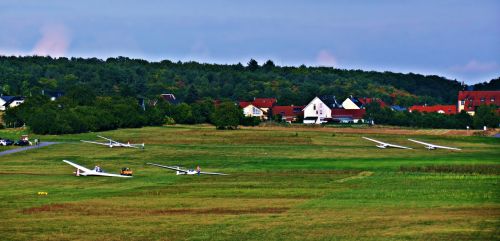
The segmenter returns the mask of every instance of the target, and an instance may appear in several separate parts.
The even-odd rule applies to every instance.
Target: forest
[[[469,88],[456,81],[437,76],[427,76],[411,73],[407,74],[356,70],[346,70],[323,67],[278,67],[270,60],[261,65],[252,58],[245,66],[240,63],[233,65],[203,64],[194,62],[172,62],[167,60],[156,62],[121,57],[102,60],[95,58],[57,58],[33,56],[21,57],[0,56],[0,90],[2,95],[18,95],[27,97],[25,103],[18,107],[8,109],[3,118],[7,127],[26,125],[35,133],[50,134],[75,133],[177,123],[189,124],[206,123],[214,124],[218,129],[235,129],[239,125],[258,125],[260,121],[256,118],[244,117],[233,101],[250,100],[256,97],[276,97],[279,105],[304,105],[317,95],[336,95],[341,99],[351,95],[362,97],[378,97],[390,104],[405,106],[416,104],[455,104],[458,91]],[[494,109],[485,109],[483,115],[473,118],[463,113],[451,116],[421,113],[396,112],[376,106],[369,106],[365,117],[381,124],[434,128],[457,128],[489,126],[498,126],[499,118]],[[474,88],[485,90],[498,88],[498,78],[489,82],[477,84]],[[180,100],[178,105],[171,104],[158,97],[163,93],[172,93]],[[54,102],[42,93],[60,92],[65,94]],[[215,106],[215,100],[222,100],[221,105]],[[281,119],[271,116],[275,121]]]
[[[17,57],[0,56],[0,90],[2,95],[13,95],[30,96],[43,90],[60,91],[66,92],[76,85],[85,85],[91,88],[100,96],[117,95],[127,97],[153,98],[162,93],[172,93],[185,103],[193,103],[200,97],[216,99],[247,100],[257,97],[276,97],[281,105],[305,105],[316,95],[335,95],[343,98],[350,95],[361,97],[381,97],[386,103],[408,106],[415,104],[455,104],[458,91],[466,88],[460,82],[433,75],[427,76],[412,73],[404,74],[400,73],[337,69],[329,67],[307,67],[303,65],[298,67],[276,66],[270,59],[262,64],[252,59],[245,65],[240,63],[231,65],[207,64],[192,62],[174,62],[167,60],[156,62],[120,57],[103,60],[95,58],[57,58],[34,56]],[[489,88],[486,82],[481,88]]]

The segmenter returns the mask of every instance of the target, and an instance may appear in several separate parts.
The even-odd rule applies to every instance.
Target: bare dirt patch
[[[197,208],[169,209],[152,210],[134,209],[127,209],[126,212],[130,215],[134,216],[155,215],[231,215],[254,214],[278,214],[286,212],[289,208],[285,207],[262,207],[257,208],[205,208],[201,209]],[[55,212],[60,213],[69,213],[77,215],[94,216],[100,216],[113,215],[119,212],[114,208],[100,208],[90,207],[86,205],[66,204],[55,204],[42,205],[42,206],[23,209],[21,213],[30,215],[42,213],[51,213]],[[122,206],[120,211],[124,211]]]
[[[39,207],[35,207],[24,209],[21,212],[24,214],[33,214],[45,212],[53,212],[62,211],[69,208],[69,207],[73,205],[67,204],[50,204],[46,205],[43,205]]]
[[[151,214],[158,215],[184,215],[207,214],[215,214],[230,215],[253,214],[278,214],[286,212],[290,208],[280,208],[274,207],[272,208],[260,208],[238,209],[217,208],[203,209],[171,209],[155,210],[150,212]]]
[[[341,127],[317,126],[300,126],[282,127],[278,126],[276,127],[242,127],[242,129],[270,130],[277,130],[300,131],[308,131],[327,132],[338,133],[361,134],[381,134],[404,135],[427,135],[450,136],[469,136],[473,135],[474,131],[461,130],[451,129],[409,129],[394,127],[365,127],[361,128]],[[491,132],[497,133],[496,130]]]
[[[363,171],[354,176],[349,177],[338,180],[336,182],[342,183],[348,181],[358,179],[360,179],[374,175],[373,174],[373,172],[367,171]]]

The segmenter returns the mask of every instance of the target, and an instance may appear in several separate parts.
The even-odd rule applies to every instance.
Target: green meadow
[[[251,128],[232,131],[217,131],[214,127],[201,125],[153,127],[59,136],[31,136],[45,141],[55,141],[59,144],[12,154],[0,157],[0,240],[500,240],[500,138],[450,135],[443,131],[416,131],[395,135],[382,129],[369,134],[333,128]],[[74,168],[62,162],[64,158],[90,168],[98,164],[107,172],[118,173],[121,167],[130,167],[134,172],[134,178],[77,177],[72,174]],[[178,176],[172,171],[147,165],[147,162],[193,168],[200,164],[203,171],[226,173],[230,176]],[[146,143],[145,150],[106,147],[83,143],[78,140],[98,140],[96,133],[123,142]],[[436,144],[462,148],[462,151],[438,150],[430,151],[415,143],[408,142],[407,137]],[[363,136],[414,148],[410,150],[377,148],[374,143],[364,140]],[[17,138],[24,130],[0,130],[0,137]],[[49,195],[37,195],[45,191]]]

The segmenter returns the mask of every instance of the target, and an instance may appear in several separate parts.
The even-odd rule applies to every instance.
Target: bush
[[[258,126],[261,122],[261,121],[259,117],[255,117],[245,116],[247,117],[243,117],[240,123],[241,125],[246,126]]]
[[[237,129],[241,119],[243,119],[243,113],[241,109],[233,103],[231,102],[223,102],[216,108],[212,117],[212,118],[217,129]]]

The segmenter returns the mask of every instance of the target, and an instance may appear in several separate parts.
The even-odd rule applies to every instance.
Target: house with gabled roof
[[[303,112],[304,106],[296,106],[292,105],[290,106],[274,106],[272,109],[273,116],[280,115],[282,120],[289,123],[297,121],[301,117],[303,116]]]
[[[464,110],[471,115],[475,115],[475,110],[481,105],[495,105],[500,108],[500,91],[459,91],[458,98],[458,105],[457,112]]]
[[[240,106],[243,110],[245,116],[257,116],[264,120],[268,119],[271,108],[277,103],[277,99],[275,98],[254,98],[254,100],[252,101],[240,101],[239,104]],[[262,114],[259,113],[262,112]]]
[[[456,114],[457,112],[457,107],[454,105],[435,105],[431,106],[423,105],[415,105],[408,108],[409,113],[410,112],[419,111],[417,112],[436,113],[445,114],[449,115]]]
[[[331,118],[331,113],[332,109],[342,108],[342,105],[338,103],[335,96],[331,95],[323,95],[325,96],[316,97],[307,105],[303,108],[304,115],[304,119],[303,124],[320,124],[328,122]]]
[[[364,122],[364,116],[367,110],[363,109],[332,109],[332,114],[331,112],[332,119],[333,121],[337,121],[340,123],[353,123]]]
[[[171,104],[179,104],[179,100],[176,98],[174,94],[170,93],[166,94],[161,94],[160,97],[164,100],[170,103]]]
[[[261,109],[253,105],[252,102],[242,101],[238,103],[241,109],[242,108],[244,116],[251,117],[259,117],[261,120],[266,119],[267,119],[266,113]]]
[[[24,97],[18,96],[0,96],[0,111],[4,111],[8,108],[10,108],[18,106],[23,103],[24,103]]]
[[[359,98],[355,97],[351,96],[347,98],[342,103],[342,107],[345,109],[363,109],[369,104],[374,102],[378,103],[382,107],[387,107],[387,104],[380,99],[378,98]]]

